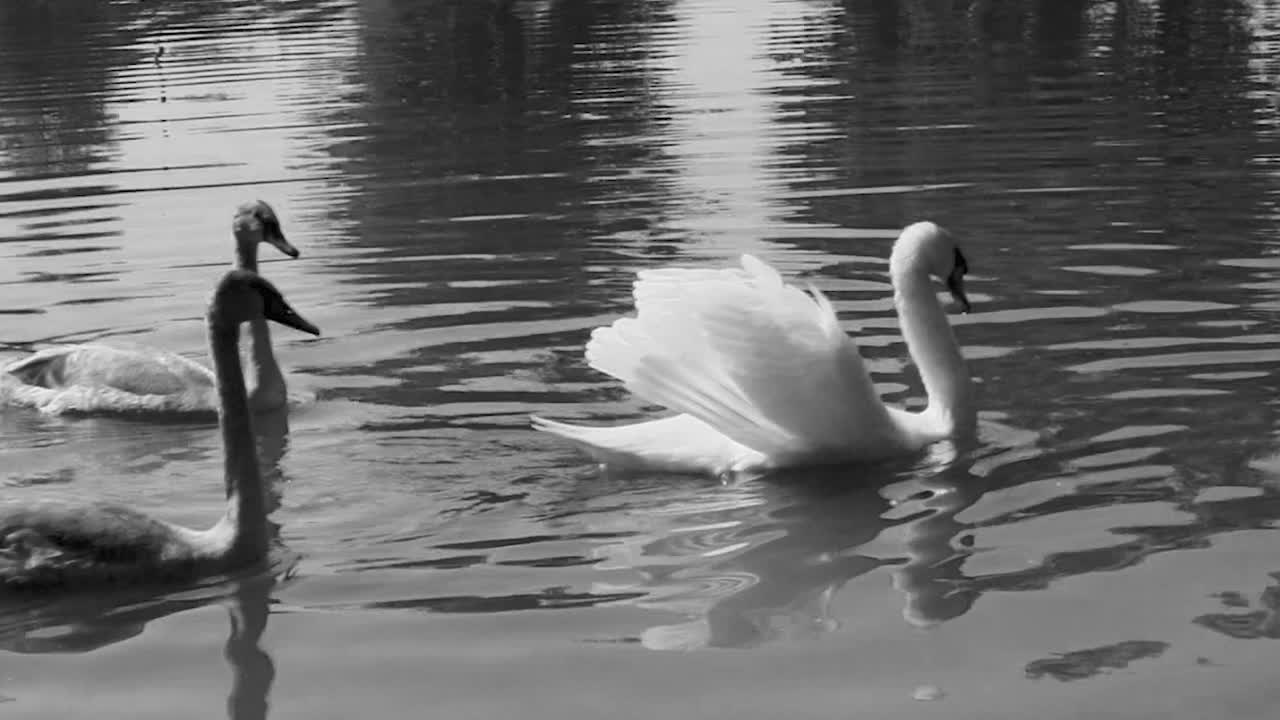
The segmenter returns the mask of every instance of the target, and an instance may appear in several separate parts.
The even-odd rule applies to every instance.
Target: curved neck
[[[264,318],[258,317],[250,321],[252,342],[251,349],[251,372],[253,376],[253,405],[255,409],[272,408],[283,405],[287,399],[283,376],[277,363],[273,352],[268,324]],[[245,234],[238,234],[236,236],[236,264],[239,268],[258,272],[258,241]]]
[[[923,414],[940,433],[948,436],[969,431],[976,425],[976,411],[972,396],[972,382],[948,318],[938,299],[932,282],[927,272],[909,267],[893,275],[895,305],[899,315],[901,329],[911,356],[917,366],[928,397],[928,404]]]
[[[223,325],[211,321],[209,328],[210,342],[219,399],[219,422],[224,454],[224,476],[228,501],[227,515],[223,522],[230,524],[230,542],[225,552],[229,558],[241,561],[251,561],[265,556],[268,548],[268,532],[264,489],[258,464],[252,422],[239,354],[239,334],[237,325]]]
[[[237,268],[258,272],[258,243],[256,239],[253,239],[237,233],[236,238],[236,245],[235,260]]]

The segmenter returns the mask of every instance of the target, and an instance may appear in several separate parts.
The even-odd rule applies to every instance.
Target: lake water
[[[204,359],[203,304],[231,253],[230,214],[242,199],[271,201],[302,258],[267,257],[263,270],[325,335],[274,332],[291,384],[316,399],[263,431],[263,451],[277,466],[282,551],[273,573],[159,595],[11,602],[0,608],[0,715],[6,718],[848,718],[1271,718],[1280,699],[1280,446],[1276,370],[1280,365],[1280,5],[1212,0],[939,3],[837,0],[196,1],[5,0],[0,18],[0,361],[46,343],[93,340],[150,344]],[[829,293],[888,400],[918,408],[923,394],[896,329],[885,262],[898,227],[926,217],[952,228],[969,256],[972,314],[952,318],[980,389],[982,444],[959,455],[944,444],[911,461],[728,483],[691,477],[605,475],[557,439],[530,430],[527,415],[621,423],[658,413],[583,364],[588,331],[628,312],[634,271],[663,265],[724,266],[748,251]],[[217,429],[207,423],[52,417],[13,408],[0,412],[0,479],[5,497],[102,496],[198,527],[211,523],[222,507]]]

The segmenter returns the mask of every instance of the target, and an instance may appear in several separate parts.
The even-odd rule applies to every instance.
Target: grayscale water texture
[[[1225,0],[947,0],[257,0],[2,0],[0,33],[0,361],[49,343],[95,340],[154,345],[206,359],[202,312],[214,279],[231,260],[230,214],[246,198],[271,201],[302,258],[290,261],[265,247],[263,271],[324,334],[273,333],[292,386],[315,400],[259,431],[278,502],[282,549],[271,571],[172,591],[0,603],[0,716],[7,718],[790,718],[1272,718],[1280,698],[1280,445],[1276,398],[1280,363],[1280,3]],[[888,401],[919,408],[923,394],[899,336],[886,273],[890,242],[903,224],[928,217],[955,231],[969,260],[972,314],[952,317],[978,385],[983,440],[959,455],[945,442],[918,459],[725,483],[709,478],[604,475],[573,448],[527,427],[530,412],[573,421],[628,422],[660,413],[583,363],[588,331],[629,312],[634,272],[663,265],[726,266],[748,251],[830,295]],[[193,526],[208,526],[222,509],[218,431],[207,422],[54,417],[12,408],[0,411],[0,490],[4,497],[102,496]]]

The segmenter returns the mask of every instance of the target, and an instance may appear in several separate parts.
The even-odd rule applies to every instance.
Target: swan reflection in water
[[[267,717],[269,692],[275,677],[275,665],[270,655],[259,645],[267,623],[271,590],[274,586],[274,578],[267,576],[241,582],[229,608],[230,630],[223,654],[233,671],[232,685],[227,702],[227,715],[232,720],[261,720]]]
[[[227,700],[227,715],[232,720],[261,720],[267,717],[269,692],[275,677],[274,661],[259,645],[267,624],[272,592],[277,582],[274,573],[236,579],[228,596],[226,583],[181,593],[161,599],[142,599],[137,593],[112,595],[108,597],[84,595],[66,598],[53,605],[31,610],[16,617],[7,612],[0,613],[0,651],[27,654],[67,653],[87,653],[140,635],[149,623],[173,615],[223,602],[227,605],[230,628],[223,652],[232,672],[232,681]]]
[[[642,576],[637,584],[596,583],[595,594],[645,590],[639,607],[685,615],[687,621],[648,627],[639,639],[649,649],[686,650],[708,647],[749,647],[780,639],[832,632],[841,626],[831,609],[832,599],[849,581],[879,568],[889,569],[905,597],[904,618],[916,625],[933,625],[964,613],[975,596],[953,592],[966,553],[952,544],[961,526],[953,517],[978,499],[986,483],[968,473],[968,461],[958,460],[953,445],[943,442],[927,457],[914,463],[796,470],[729,485],[688,484],[677,490],[684,498],[663,492],[649,507],[626,516],[622,522],[646,525],[636,536],[599,547],[599,571],[628,570]]]
[[[1280,493],[1260,480],[1217,468],[1201,477],[1179,477],[1192,463],[1180,457],[1168,464],[1146,453],[1091,473],[1089,458],[1110,456],[1130,435],[1110,432],[1071,442],[983,422],[997,436],[959,454],[949,442],[933,446],[931,456],[913,463],[791,471],[723,487],[704,484],[665,488],[645,504],[634,503],[626,515],[612,515],[610,531],[632,530],[635,536],[597,547],[600,571],[623,570],[641,580],[609,586],[610,592],[643,592],[639,607],[686,616],[686,621],[647,628],[638,639],[648,648],[748,647],[794,635],[829,632],[841,626],[832,609],[834,597],[849,581],[883,567],[902,596],[902,617],[914,627],[931,627],[965,614],[985,592],[1039,591],[1064,576],[1129,568],[1155,553],[1203,546],[1213,534],[1264,527],[1280,514]],[[1130,498],[1141,503],[1156,501],[1187,510],[1151,527],[1125,525],[1123,535],[1102,528],[1096,542],[1080,549],[1025,548],[1025,536],[1017,540],[1022,558],[1011,568],[1001,556],[1001,539],[990,531],[1036,518],[1112,505]],[[1238,497],[1202,498],[1199,491],[1224,484],[1258,489]]]

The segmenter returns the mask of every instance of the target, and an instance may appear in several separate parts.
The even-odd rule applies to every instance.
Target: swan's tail
[[[531,416],[533,428],[568,439],[598,462],[618,470],[636,469],[684,473],[723,472],[756,466],[764,459],[761,455],[734,442],[701,421],[686,414],[649,421],[619,426],[583,426],[549,420],[538,416]]]
[[[530,416],[531,424],[534,429],[555,435],[570,441],[602,464],[612,464],[625,460],[628,454],[623,443],[616,442],[616,438],[611,438],[608,432],[611,428],[574,425],[544,418],[536,415]]]
[[[4,367],[2,371],[17,378],[24,384],[46,388],[55,388],[64,384],[68,355],[75,350],[75,346],[56,346],[37,351]]]

